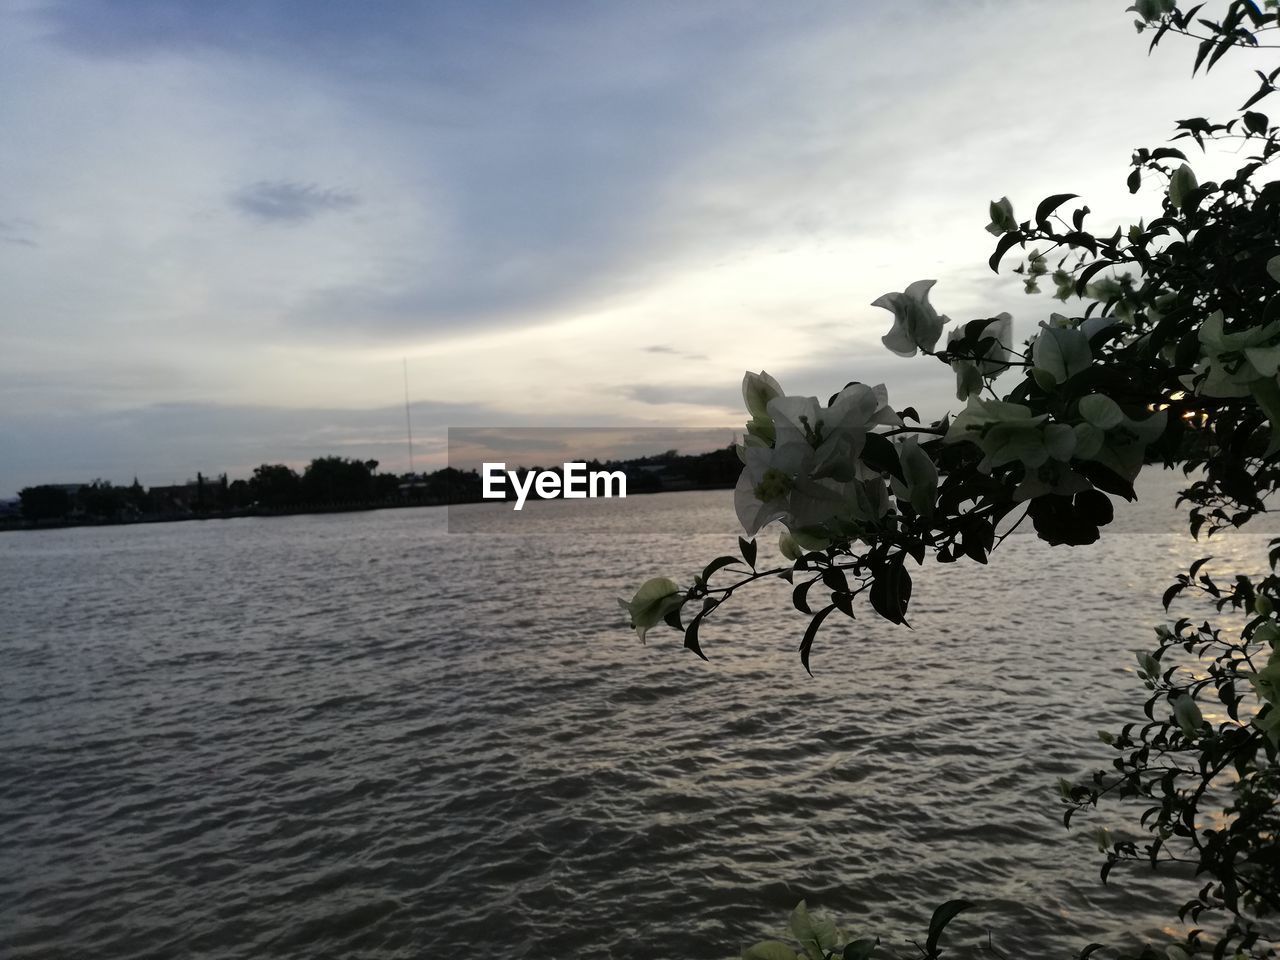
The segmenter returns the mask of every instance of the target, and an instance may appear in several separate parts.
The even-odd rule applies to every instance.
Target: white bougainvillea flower
[[[978,367],[972,362],[968,360],[953,360],[951,365],[956,377],[956,397],[960,400],[965,400],[981,392],[984,382]]]
[[[985,229],[994,236],[1000,236],[1017,228],[1017,223],[1009,197],[1003,197],[998,201],[991,201],[989,207],[991,221]]]
[[[985,346],[978,360],[979,369],[985,376],[992,377],[997,376],[1008,368],[1008,362],[1012,356],[1013,333],[1012,328],[1012,316],[1006,312],[1001,312],[985,324],[979,337],[979,344],[988,339],[993,339],[992,343]]]
[[[888,406],[887,392],[883,385],[871,386],[855,383],[842,390],[829,407],[824,407],[813,397],[780,397],[770,401],[768,411],[776,430],[776,444],[781,445],[791,443],[808,445],[814,452],[813,477],[848,480],[857,475],[857,460],[862,451],[867,433],[876,427],[901,425],[901,418]]]
[[[1074,451],[1075,437],[1071,428],[1064,424],[1048,423],[1048,414],[1033,416],[1029,408],[1022,405],[973,396],[969,398],[966,408],[955,418],[944,438],[945,442],[971,441],[978,445],[986,455],[979,465],[979,471],[988,472],[998,466],[1016,461],[1033,470],[1051,459],[1067,462]]]
[[[1144,464],[1146,447],[1160,438],[1167,426],[1168,411],[1159,411],[1141,420],[1130,419],[1113,400],[1101,394],[1093,394],[1082,399],[1078,405],[1083,422],[1074,426],[1076,457],[1101,463],[1130,482],[1134,480]]]
[[[790,396],[777,398],[770,402],[769,412],[776,429],[776,445],[808,449],[810,453],[809,467],[812,475],[850,479],[854,474],[855,464],[865,438],[865,429],[859,431],[847,408],[823,407],[815,397]]]
[[[890,482],[895,496],[910,503],[917,514],[925,516],[931,514],[936,503],[939,475],[935,464],[914,436],[906,436],[897,441],[898,455],[903,474],[903,481],[893,477]]]
[[[856,382],[845,387],[826,408],[814,397],[775,396],[766,403],[765,416],[752,421],[767,420],[774,436],[772,446],[750,433],[737,451],[745,466],[735,489],[735,508],[744,530],[751,536],[772,521],[782,521],[793,530],[821,530],[834,520],[855,521],[883,517],[888,508],[888,495],[868,494],[869,486],[858,483],[872,478],[882,487],[878,473],[859,461],[868,432],[878,427],[901,425],[901,419],[889,406],[884,385],[870,386]]]
[[[735,488],[735,509],[739,520],[747,536],[753,536],[768,523],[788,517],[791,510],[791,495],[799,478],[809,476],[814,459],[814,450],[805,443],[785,442],[772,447],[746,447],[746,463]]]
[[[1242,397],[1250,394],[1250,384],[1261,379],[1275,377],[1280,366],[1280,321],[1226,334],[1224,317],[1221,311],[1215,311],[1202,323],[1198,333],[1202,354],[1194,374],[1182,377],[1182,383],[1200,395],[1221,398]]]
[[[789,531],[784,531],[779,535],[778,546],[779,553],[786,559],[793,562],[800,559],[803,555],[804,551],[795,538]]]
[[[806,550],[822,549],[833,540],[853,536],[854,532],[883,519],[892,510],[888,490],[883,478],[877,475],[873,479],[841,482],[830,480],[800,480],[791,494],[788,515],[782,520],[797,543]]]
[[[989,338],[993,340],[975,357],[957,357],[949,363],[956,375],[957,385],[957,399],[964,400],[980,391],[985,378],[997,377],[1008,368],[1008,362],[1012,356],[1012,316],[1007,313],[1001,313],[984,325],[978,339],[979,343]],[[951,328],[948,334],[948,350],[964,337],[964,327]]]
[[[853,382],[845,387],[834,399],[830,406],[824,408],[815,397],[784,396],[771,401],[768,408],[769,416],[776,421],[782,434],[795,431],[814,447],[834,433],[843,430],[867,430],[875,426],[899,426],[902,421],[888,405],[887,391],[883,384],[872,386]]]
[[[685,596],[676,583],[668,578],[654,578],[644,582],[630,602],[618,597],[619,606],[630,616],[633,625],[641,641],[645,641],[647,631],[662,622],[667,615],[683,604]]]
[[[1041,329],[1032,346],[1032,360],[1034,369],[1052,378],[1054,383],[1060,384],[1086,369],[1093,360],[1088,340],[1083,330],[1042,322]]]
[[[917,349],[933,350],[941,335],[943,326],[950,321],[946,316],[940,316],[929,302],[928,295],[936,280],[920,280],[909,285],[905,291],[888,293],[873,301],[872,306],[881,307],[893,313],[894,321],[891,331],[882,338],[882,342],[891,352],[904,357],[916,356]]]

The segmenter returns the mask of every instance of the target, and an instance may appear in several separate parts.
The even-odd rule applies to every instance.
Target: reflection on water
[[[1088,837],[1062,830],[1054,783],[1108,758],[1093,731],[1136,717],[1145,692],[1133,677],[1131,650],[1148,646],[1168,576],[1208,551],[1245,573],[1265,564],[1264,540],[1239,534],[1208,549],[1175,532],[1122,534],[1090,548],[1051,548],[1017,533],[987,565],[928,566],[917,574],[911,631],[874,620],[829,621],[814,650],[811,680],[794,651],[806,620],[789,608],[787,584],[763,584],[702,631],[709,665],[682,651],[677,634],[656,631],[644,647],[620,623],[613,597],[648,575],[687,576],[734,544],[729,492],[645,496],[583,512],[573,503],[529,504],[527,536],[449,536],[442,509],[22,533],[0,537],[4,614],[0,658],[0,936],[10,957],[419,957],[435,947],[516,957],[725,958],[778,927],[801,896],[853,926],[920,933],[934,904],[953,895],[984,902],[974,915],[1012,955],[1062,955],[1086,942],[1159,931],[1189,881],[1135,873],[1101,887]],[[1119,529],[1177,529],[1167,519],[1122,515]],[[679,539],[653,531],[699,530]]]

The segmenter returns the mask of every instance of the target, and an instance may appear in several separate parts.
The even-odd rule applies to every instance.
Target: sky
[[[1124,189],[1131,149],[1164,143],[1175,119],[1234,108],[1253,87],[1248,59],[1227,57],[1208,78],[1190,79],[1190,50],[1171,40],[1149,57],[1123,0],[764,3],[733,0],[399,2],[307,0],[0,0],[0,497],[39,482],[181,482],[197,474],[247,476],[255,465],[337,453],[405,470],[405,366],[419,469],[445,465],[448,426],[741,426],[741,372],[766,369],[790,392],[827,397],[851,380],[888,384],[892,404],[936,415],[956,406],[952,374],[934,359],[893,357],[879,344],[892,319],[869,302],[921,278],[937,279],[932,302],[957,323],[1009,309],[1023,337],[1060,304],[1024,294],[1016,277],[990,273],[987,202],[1008,194],[1022,219],[1049,193],[1081,193],[1100,228],[1151,216],[1159,197]]]

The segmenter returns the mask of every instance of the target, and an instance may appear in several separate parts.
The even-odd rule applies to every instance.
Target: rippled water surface
[[[649,575],[687,576],[735,544],[728,492],[641,496],[621,502],[530,504],[527,537],[448,534],[442,509],[0,534],[0,953],[13,957],[350,957],[725,958],[778,929],[801,896],[853,926],[918,936],[935,904],[954,895],[981,901],[980,925],[955,923],[959,943],[988,928],[1011,956],[1067,956],[1085,942],[1157,933],[1183,897],[1179,879],[1127,873],[1102,888],[1086,831],[1063,831],[1054,783],[1108,759],[1093,731],[1138,717],[1144,692],[1128,665],[1160,617],[1158,598],[1171,573],[1209,551],[1249,573],[1266,562],[1260,537],[1239,535],[1205,550],[1165,521],[1121,521],[1126,532],[1091,548],[1051,548],[1017,533],[987,565],[928,566],[917,574],[911,631],[866,619],[828,623],[815,648],[810,679],[794,653],[806,620],[790,609],[786,583],[763,583],[703,631],[704,664],[663,629],[643,647],[620,621],[614,597]],[[652,530],[724,530],[676,538]]]

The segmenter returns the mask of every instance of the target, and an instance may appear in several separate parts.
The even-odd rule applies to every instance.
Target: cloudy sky
[[[889,317],[868,302],[917,278],[938,278],[934,304],[960,322],[1009,308],[1026,334],[1055,304],[987,271],[986,202],[1007,193],[1024,218],[1047,193],[1080,192],[1104,222],[1130,222],[1157,202],[1123,189],[1131,147],[1165,140],[1172,120],[1238,103],[1249,63],[1229,58],[1206,80],[1190,80],[1188,50],[1171,41],[1149,59],[1122,0],[762,3],[719,0],[484,2],[340,2],[336,0],[0,0],[0,334],[0,497],[30,483],[106,479],[154,484],[335,452],[405,469],[402,360],[407,357],[420,465],[443,465],[446,426],[647,424],[695,427],[739,424],[741,371],[766,368],[790,391],[827,396],[850,379],[888,383],[892,401],[937,414],[951,401],[951,374],[936,361],[896,359],[878,344]]]

